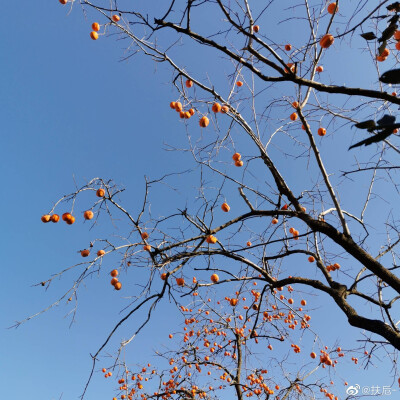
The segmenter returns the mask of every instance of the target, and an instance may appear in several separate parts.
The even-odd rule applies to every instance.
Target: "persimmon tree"
[[[92,357],[93,365],[83,396],[94,373],[101,369],[100,361],[108,343],[123,323],[135,319],[131,338],[122,342],[112,366],[102,370],[107,378],[116,368],[120,398],[214,398],[221,389],[241,400],[245,397],[286,399],[297,398],[338,398],[332,381],[322,372],[337,373],[342,359],[357,364],[360,357],[366,367],[382,354],[387,362],[395,360],[400,346],[397,305],[399,297],[398,256],[399,233],[397,161],[398,155],[395,115],[400,101],[390,83],[400,83],[397,68],[400,33],[397,29],[400,5],[389,1],[353,3],[271,1],[258,3],[246,0],[172,1],[156,5],[144,2],[64,0],[66,7],[77,8],[79,2],[93,25],[87,32],[97,45],[115,33],[127,43],[125,58],[146,56],[172,72],[171,86],[176,90],[169,106],[178,119],[179,129],[187,134],[187,147],[168,149],[191,154],[193,163],[189,179],[198,182],[197,196],[171,208],[170,215],[159,215],[151,208],[152,188],[159,183],[180,184],[173,173],[157,180],[146,180],[142,208],[129,211],[124,205],[123,190],[111,180],[96,177],[60,200],[41,218],[46,224],[61,219],[69,225],[84,219],[97,222],[112,217],[126,232],[124,236],[95,238],[81,252],[83,260],[70,268],[76,274],[70,288],[53,305],[66,298],[72,304],[83,282],[95,272],[108,277],[116,290],[128,292],[135,300]],[[158,303],[168,301],[182,317],[182,330],[171,329],[169,349],[159,353],[160,364],[134,367],[119,357],[121,352],[151,320]],[[314,304],[323,297],[326,310],[339,309],[350,325],[363,331],[362,344],[343,352],[339,344],[326,346],[312,325],[312,311],[308,310],[310,294]],[[121,272],[127,276],[139,269],[147,275],[139,290],[124,284]],[[278,23],[296,27],[286,39],[277,28]],[[363,56],[366,72],[352,70],[352,62]],[[37,285],[47,286],[64,273],[64,269]],[[368,138],[364,147],[348,150],[349,144]],[[80,206],[80,199],[91,194],[88,210]],[[186,48],[193,51],[193,59],[181,60]],[[275,346],[287,346],[278,356],[272,356]],[[240,200],[234,208],[229,205],[233,197]],[[112,257],[119,257],[118,267]]]

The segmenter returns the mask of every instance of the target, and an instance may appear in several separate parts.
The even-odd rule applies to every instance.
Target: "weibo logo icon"
[[[349,386],[346,391],[346,393],[350,395],[354,395],[358,394],[360,388],[361,387],[357,384],[353,386]]]

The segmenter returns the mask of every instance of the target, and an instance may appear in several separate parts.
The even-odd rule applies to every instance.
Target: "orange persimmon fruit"
[[[320,40],[320,46],[325,49],[330,47],[334,42],[334,36],[330,34],[325,34]]]
[[[84,212],[84,219],[89,220],[91,220],[92,219],[94,215],[92,211],[90,210],[88,210]]]
[[[97,40],[99,36],[97,32],[96,31],[92,31],[91,33],[90,31],[90,36],[92,40]]]
[[[51,218],[51,216],[47,214],[45,216],[44,214],[41,218],[41,221],[45,223],[49,222]]]
[[[225,212],[229,212],[230,211],[230,207],[226,202],[221,205],[221,209]]]
[[[81,251],[81,255],[82,257],[86,257],[89,256],[90,252],[90,251],[89,249],[85,249]]]
[[[101,188],[96,191],[96,196],[99,197],[104,197],[105,195],[105,190]]]
[[[60,218],[58,214],[53,214],[50,219],[53,223],[57,223],[58,222]]]
[[[212,107],[212,111],[215,113],[217,113],[221,111],[222,106],[217,102],[215,102]]]

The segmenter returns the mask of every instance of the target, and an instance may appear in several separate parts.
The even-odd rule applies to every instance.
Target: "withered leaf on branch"
[[[399,12],[400,10],[400,2],[395,2],[391,4],[386,7],[388,11],[392,11]]]
[[[381,55],[382,55],[382,54],[384,51],[386,47],[387,43],[385,40],[379,47],[378,50],[378,54]]]
[[[363,129],[368,129],[376,127],[375,121],[373,120],[365,120],[367,121],[360,122],[354,125],[356,128]]]
[[[377,124],[381,127],[387,127],[391,126],[394,129],[393,125],[396,119],[396,117],[391,115],[385,114],[381,119],[377,121]]]
[[[381,39],[380,37],[378,40],[380,42],[386,41],[388,40],[393,36],[395,31],[397,30],[398,26],[397,24],[390,24],[382,33]]]
[[[378,130],[378,133],[353,145],[349,147],[349,150],[353,148],[358,147],[362,145],[369,145],[373,143],[377,143],[384,140],[393,133],[395,128],[400,128],[400,123],[395,124],[396,117],[391,115],[385,114],[382,118],[377,121],[377,126],[373,120],[369,120],[358,123],[353,125],[360,129],[368,129],[369,133],[374,130]]]
[[[381,82],[389,84],[396,84],[400,83],[400,69],[392,69],[394,70],[385,71],[387,72],[383,73],[379,79]]]
[[[377,143],[384,140],[393,133],[393,129],[391,128],[387,128],[376,134],[349,147],[348,151],[349,150],[353,148],[358,147],[364,145],[369,145],[373,143]]]
[[[361,36],[361,37],[368,41],[369,40],[373,40],[377,38],[375,34],[372,32],[367,32],[359,35]]]
[[[394,16],[390,18],[389,22],[390,23],[388,24],[397,23],[400,17],[400,15],[396,14]]]

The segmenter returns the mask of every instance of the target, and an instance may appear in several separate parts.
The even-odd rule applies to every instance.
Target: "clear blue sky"
[[[110,290],[108,276],[94,277],[80,292],[76,324],[69,328],[70,317],[63,318],[71,309],[64,304],[16,329],[6,330],[12,323],[47,307],[68,284],[68,277],[54,283],[49,290],[33,286],[64,267],[79,262],[78,251],[87,245],[94,235],[103,236],[112,229],[106,221],[92,232],[80,220],[70,228],[63,224],[45,225],[40,222],[40,216],[48,211],[53,201],[74,189],[74,177],[79,186],[92,177],[112,178],[127,189],[123,197],[125,205],[131,209],[139,207],[142,197],[144,175],[156,178],[167,172],[179,171],[191,167],[189,154],[174,155],[164,150],[164,144],[185,145],[185,127],[167,105],[177,96],[170,84],[171,72],[163,65],[156,65],[149,59],[140,56],[120,63],[126,43],[116,41],[114,37],[102,38],[96,42],[89,39],[91,18],[86,20],[78,5],[67,17],[67,9],[54,0],[50,2],[6,2],[2,9],[4,18],[0,28],[1,73],[0,78],[0,112],[2,124],[2,195],[0,201],[3,215],[1,247],[3,279],[1,324],[2,328],[0,398],[25,398],[21,388],[27,389],[31,400],[74,399],[81,393],[91,366],[89,353],[95,352],[119,317],[129,294]],[[377,78],[372,69],[366,69],[363,57],[348,59],[351,51],[359,51],[363,44],[355,39],[346,51],[346,44],[332,48],[331,58],[343,53],[343,61],[331,64],[336,70],[327,71],[326,80],[344,76],[338,84],[346,83],[351,77],[353,87],[364,80],[368,85]],[[161,343],[169,330],[161,325],[172,320],[166,318],[167,303],[158,310],[157,321],[130,349],[126,359],[132,363],[147,361],[149,353]],[[192,189],[177,194],[165,187],[155,188],[154,202],[160,215],[186,206],[194,192],[193,182],[184,176],[178,184]],[[356,369],[350,363],[339,372],[351,383],[391,385],[386,368]],[[350,143],[355,132],[348,129],[334,133],[344,140],[338,142],[332,134],[326,137],[327,164],[348,161],[355,155],[343,151]],[[321,308],[314,313],[315,323],[325,335],[326,341],[333,345],[341,333],[327,328],[326,300],[321,297]],[[88,399],[112,399],[114,388],[97,373],[88,392]],[[340,327],[346,326],[346,320],[330,305],[329,321]],[[296,32],[286,25],[280,28],[295,45]],[[196,57],[196,69],[206,71],[210,62]],[[129,330],[122,330],[107,350],[111,352]],[[360,332],[349,328],[342,344]],[[351,198],[354,194],[349,183],[342,199]],[[369,77],[355,76],[351,71],[364,70]],[[287,178],[296,182],[296,171],[287,171]],[[244,153],[254,154],[255,150],[243,144]],[[185,54],[185,61],[195,56],[193,50]],[[213,57],[215,72],[221,61]],[[240,198],[231,202],[240,204]],[[85,198],[89,207],[91,199]],[[136,277],[130,277],[133,284]]]

